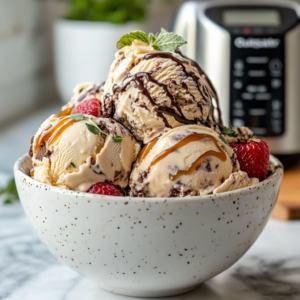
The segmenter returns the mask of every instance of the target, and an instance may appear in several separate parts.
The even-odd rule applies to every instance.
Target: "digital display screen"
[[[225,26],[281,26],[281,19],[278,10],[272,9],[225,9],[222,14],[222,21]]]

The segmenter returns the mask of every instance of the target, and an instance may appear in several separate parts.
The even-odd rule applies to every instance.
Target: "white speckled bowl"
[[[272,157],[271,159],[278,168],[271,177],[254,186],[223,194],[199,197],[173,198],[138,198],[103,196],[65,190],[40,183],[28,176],[31,165],[30,159],[26,154],[15,163],[15,178],[21,201],[27,216],[38,236],[55,257],[69,267],[83,276],[93,281],[106,290],[124,295],[153,297],[174,295],[189,291],[203,282],[227,269],[245,254],[262,231],[268,220],[275,205],[283,172],[279,161]]]

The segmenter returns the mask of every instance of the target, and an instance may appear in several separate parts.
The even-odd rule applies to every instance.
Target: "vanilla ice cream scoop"
[[[235,155],[232,148],[219,139],[219,135],[213,130],[204,126],[194,125],[186,125],[172,129],[160,137],[156,138],[146,145],[141,151],[132,171],[130,179],[131,195],[143,197],[178,197],[202,195],[206,195],[211,193],[227,179],[236,167],[235,162]]]
[[[70,115],[75,108],[81,103],[86,100],[95,98],[101,100],[103,94],[105,81],[99,84],[98,84],[90,82],[86,82],[82,83],[78,83],[73,90],[73,95],[70,101],[66,105],[62,107],[62,114],[60,115]]]
[[[32,140],[32,146],[30,152],[32,156],[33,166],[32,177],[41,182],[55,186],[78,191],[85,192],[94,184],[100,182],[108,182],[124,188],[128,187],[128,179],[131,171],[132,163],[136,160],[140,147],[133,136],[122,125],[111,119],[105,118],[95,118],[76,121],[68,116],[58,117],[54,115],[44,122]],[[86,124],[99,128],[106,134],[100,133],[96,134],[90,131]],[[112,137],[118,137],[116,140]]]
[[[160,52],[140,41],[134,41],[131,46],[126,46],[117,52],[116,59],[112,65],[109,76],[104,88],[103,99],[105,113],[114,118],[125,125],[137,139],[145,143],[161,134],[167,128],[174,128],[183,125],[200,124],[218,131],[222,121],[220,115],[216,118],[213,97],[217,97],[210,82],[199,66],[175,52]]]

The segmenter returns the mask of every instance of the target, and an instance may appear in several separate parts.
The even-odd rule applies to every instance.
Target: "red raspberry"
[[[100,182],[91,186],[87,193],[90,193],[103,195],[118,196],[122,196],[121,192],[118,189],[115,185],[108,183],[104,183]]]
[[[246,142],[242,142],[232,143],[231,146],[236,154],[242,171],[247,172],[250,178],[257,177],[260,181],[266,178],[268,172],[269,166],[269,158],[270,154],[268,145],[265,140],[260,139],[260,142],[250,141]]]
[[[101,113],[100,114],[101,103],[99,99],[93,98],[95,99],[89,99],[84,101],[77,106],[74,111],[73,114],[84,114],[91,115],[95,117],[100,117]]]

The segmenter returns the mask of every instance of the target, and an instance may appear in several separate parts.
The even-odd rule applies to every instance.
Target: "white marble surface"
[[[0,299],[13,300],[77,300],[81,299],[98,300],[121,300],[140,299],[111,294],[102,290],[92,283],[70,270],[55,259],[38,239],[26,218],[19,203],[9,206],[0,206]],[[271,220],[262,234],[254,245],[240,261],[228,270],[189,293],[167,299],[186,300],[206,299],[211,300],[284,300],[300,300],[300,221],[286,222]]]

